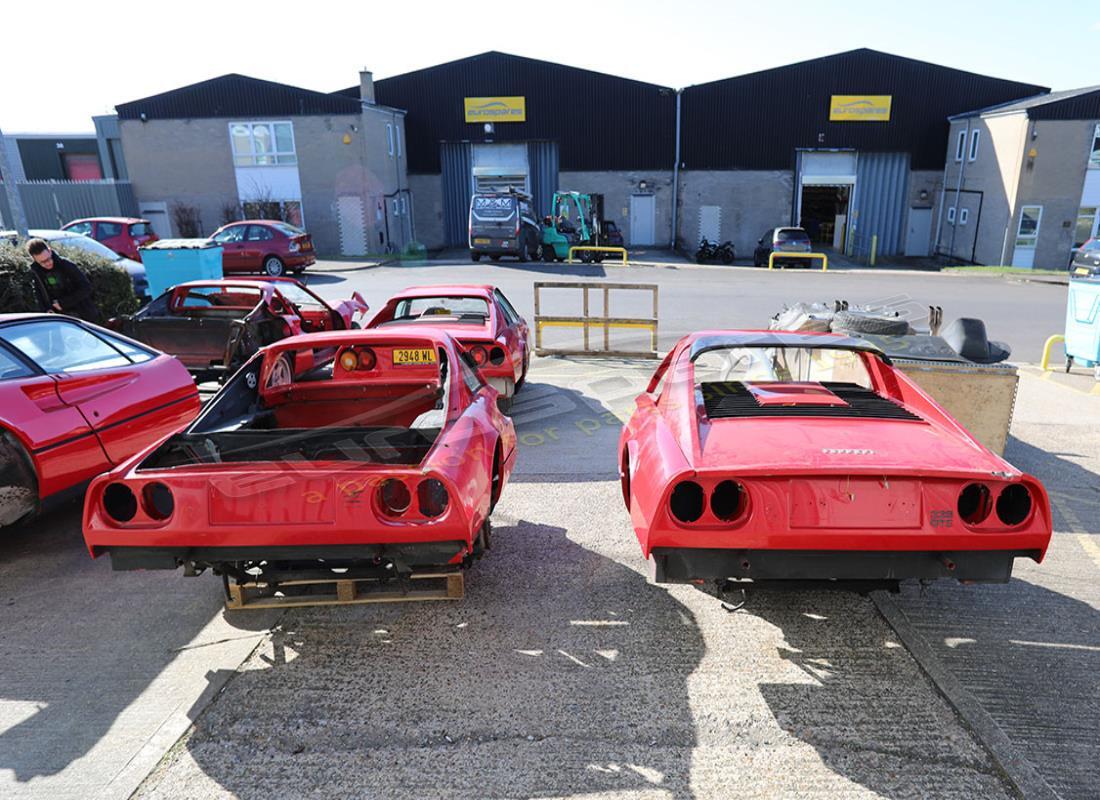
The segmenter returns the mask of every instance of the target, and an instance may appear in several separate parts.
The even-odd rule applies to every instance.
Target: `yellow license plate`
[[[1075,268],[1075,275],[1088,275],[1090,271],[1086,268]]]
[[[485,245],[490,244],[490,239],[486,238],[475,238],[474,241],[475,244],[480,244]]]
[[[436,354],[434,350],[429,348],[423,349],[394,349],[393,354],[393,361],[394,365],[417,365],[432,364],[436,363]]]

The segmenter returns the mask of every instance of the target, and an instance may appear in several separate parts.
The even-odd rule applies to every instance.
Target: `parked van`
[[[472,261],[476,262],[486,255],[495,261],[506,255],[516,257],[519,261],[538,260],[542,258],[542,232],[533,210],[530,196],[519,192],[495,192],[491,193],[475,193],[471,199],[469,218],[469,247]]]

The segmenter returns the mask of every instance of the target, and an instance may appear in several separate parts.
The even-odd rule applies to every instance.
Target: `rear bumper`
[[[285,266],[289,269],[301,269],[316,263],[316,258],[313,253],[308,254],[292,255],[287,257]]]
[[[493,238],[488,243],[480,244],[471,242],[469,248],[472,254],[491,255],[517,255],[520,250],[520,240],[516,239],[497,239]]]
[[[704,580],[740,579],[758,581],[895,581],[910,579],[928,580],[946,578],[975,582],[1004,583],[1010,580],[1014,558],[1027,557],[1038,561],[1043,554],[1038,550],[1007,550],[936,552],[920,551],[833,551],[678,548],[654,548],[651,557],[657,583],[683,583]]]
[[[112,545],[96,548],[110,555],[113,571],[162,569],[173,570],[189,562],[202,565],[233,564],[262,561],[275,562],[299,562],[323,560],[330,565],[364,563],[392,562],[400,573],[412,568],[445,565],[466,552],[468,546],[462,541],[434,541],[428,542],[376,544],[224,547],[145,547]]]

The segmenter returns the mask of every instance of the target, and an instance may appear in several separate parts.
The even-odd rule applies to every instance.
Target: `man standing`
[[[93,289],[87,278],[76,265],[53,252],[44,240],[37,238],[29,240],[26,247],[33,260],[32,270],[46,291],[46,301],[50,310],[78,317],[90,322],[97,322],[99,318],[98,311],[92,297]]]

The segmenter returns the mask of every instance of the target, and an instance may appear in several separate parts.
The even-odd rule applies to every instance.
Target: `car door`
[[[262,271],[264,257],[273,250],[275,235],[271,228],[261,225],[249,225],[241,253],[241,260],[244,269],[250,272],[258,272]]]
[[[499,289],[494,289],[494,298],[497,306],[499,318],[503,324],[500,335],[504,338],[508,351],[512,354],[514,371],[517,379],[523,374],[524,364],[527,360],[529,349],[529,330],[525,321]]]
[[[188,288],[180,287],[159,297],[135,315],[124,331],[134,338],[158,350],[178,357],[188,367],[206,366],[206,362],[195,358],[197,340],[201,323],[199,319],[189,316],[180,308],[180,296],[188,292]]]
[[[245,270],[243,256],[245,246],[244,239],[248,225],[230,225],[217,232],[210,238],[222,247],[222,261],[223,273],[238,272]]]

